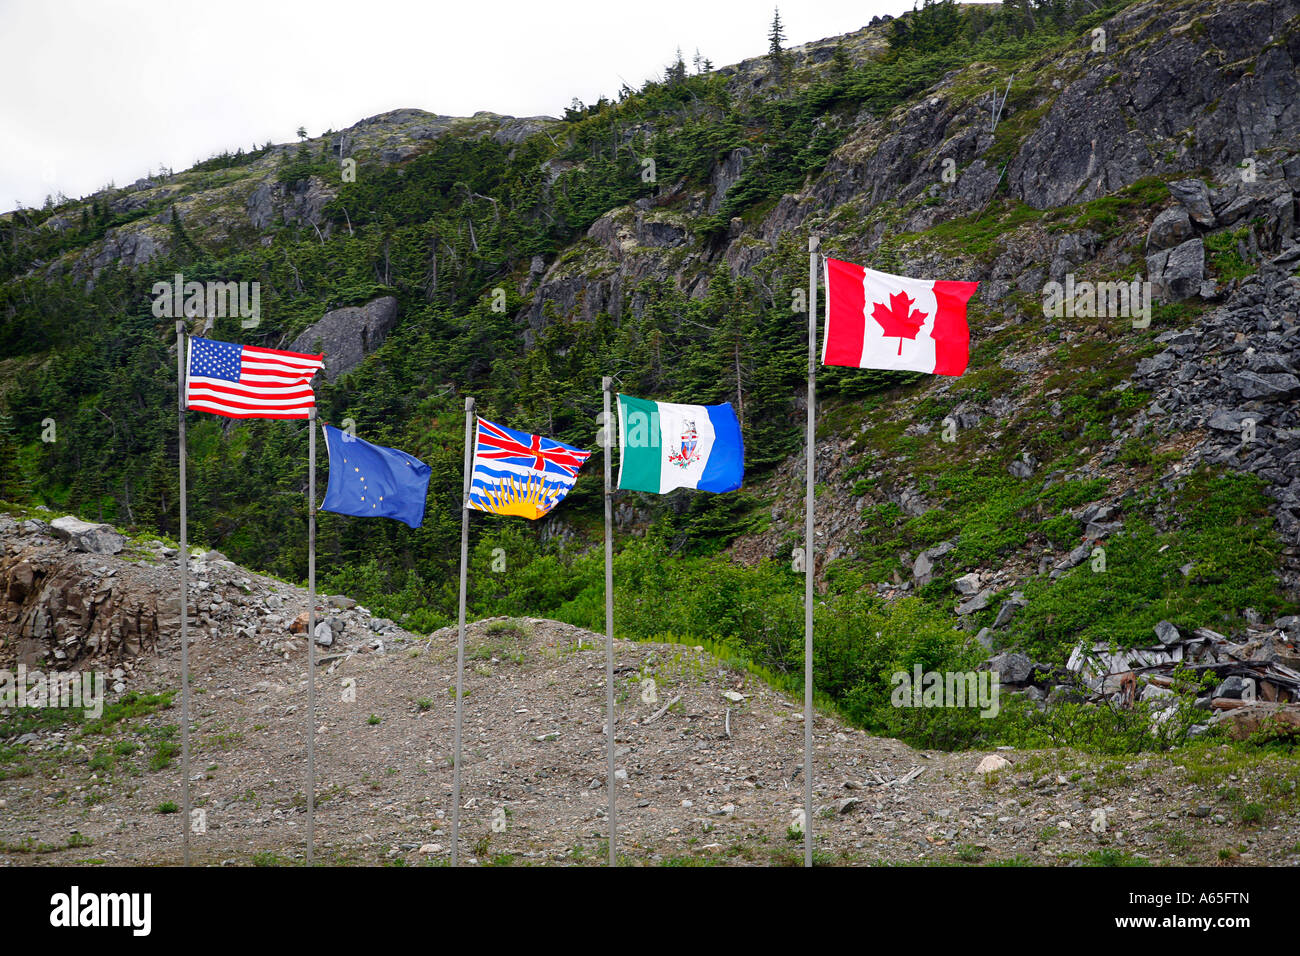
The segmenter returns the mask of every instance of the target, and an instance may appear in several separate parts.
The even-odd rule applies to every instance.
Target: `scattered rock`
[[[1000,755],[992,754],[984,757],[979,763],[975,769],[975,773],[982,775],[999,771],[1010,766],[1010,761]]]
[[[1157,638],[1162,645],[1168,646],[1176,643],[1181,640],[1181,635],[1175,626],[1170,621],[1162,620],[1155,626],[1154,630]]]
[[[1028,656],[1018,652],[1006,652],[989,659],[984,666],[984,669],[997,673],[1001,683],[1019,685],[1029,682],[1037,666]]]

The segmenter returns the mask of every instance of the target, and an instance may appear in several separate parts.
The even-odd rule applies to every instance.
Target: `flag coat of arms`
[[[468,507],[497,514],[537,519],[547,514],[566,496],[576,481],[579,470],[591,453],[550,438],[518,431],[478,417]]]
[[[822,360],[825,365],[916,371],[956,376],[966,371],[969,355],[969,331],[967,323],[967,303],[977,290],[978,282],[915,279],[887,274],[838,260],[825,259],[826,299],[826,324]]]
[[[422,524],[431,469],[427,464],[400,450],[372,444],[328,425],[322,425],[329,461],[329,478],[321,509],[350,516],[394,518],[416,529]]]
[[[314,405],[314,393],[310,384],[312,378],[323,366],[323,355],[312,355],[218,341],[195,337],[190,339],[185,384],[186,408],[234,418],[306,419]]]
[[[691,488],[718,493],[734,490],[742,485],[744,452],[740,425],[730,403],[708,406],[685,405],[652,401],[618,394],[620,467],[617,488],[663,494],[677,488]]]

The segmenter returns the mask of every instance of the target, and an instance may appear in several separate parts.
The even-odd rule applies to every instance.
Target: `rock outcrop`
[[[362,363],[365,357],[377,349],[397,322],[399,304],[393,296],[384,296],[358,307],[347,307],[330,311],[296,338],[288,347],[291,351],[325,354],[324,374],[327,380],[333,381]]]

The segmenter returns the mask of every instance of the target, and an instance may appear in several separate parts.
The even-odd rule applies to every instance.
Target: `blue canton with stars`
[[[190,375],[226,380],[236,382],[240,380],[242,357],[242,345],[198,338],[193,338],[191,342],[190,361]]]

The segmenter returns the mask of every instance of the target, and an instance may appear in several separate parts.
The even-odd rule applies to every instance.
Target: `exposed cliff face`
[[[398,320],[398,302],[393,296],[384,296],[359,307],[347,307],[329,312],[297,337],[288,347],[290,351],[313,353],[321,352],[326,355],[324,371],[327,380],[332,381],[361,364],[365,357],[379,347]]]
[[[1041,59],[1015,82],[996,132],[990,129],[992,88],[1005,84],[1005,72],[977,63],[959,71],[888,117],[854,116],[848,136],[822,172],[797,193],[785,196],[761,222],[747,226],[737,220],[721,248],[711,248],[682,232],[666,244],[686,252],[669,257],[645,240],[642,209],[615,210],[594,226],[592,235],[608,240],[624,222],[624,239],[575,267],[553,269],[538,288],[528,314],[535,324],[545,301],[553,301],[559,314],[598,311],[645,277],[670,278],[684,289],[700,288],[690,273],[724,260],[735,275],[748,275],[782,235],[815,221],[823,232],[848,239],[846,252],[867,252],[888,234],[918,232],[985,207],[1005,179],[1005,195],[1042,210],[1103,198],[1152,175],[1172,179],[1207,167],[1231,185],[1243,160],[1252,159],[1255,175],[1276,177],[1300,145],[1300,31],[1296,30],[1297,3],[1279,0],[1221,5],[1143,3],[1105,22],[1105,51],[1093,50],[1095,40]],[[715,213],[750,152],[737,150],[715,165],[708,191],[685,195],[676,183],[661,190],[684,215]],[[1029,247],[1018,259],[1037,259],[1041,250]],[[942,178],[949,159],[955,181]],[[968,269],[960,278],[985,278]]]
[[[1300,45],[1294,22],[1300,6],[1292,2],[1253,2],[1212,6],[1143,4],[1118,15],[1106,24],[1106,52],[1086,52],[1064,68],[1079,75],[1064,85],[1007,170],[1011,191],[1038,209],[1087,200],[1111,193],[1148,175],[1237,166],[1244,159],[1277,147],[1293,152],[1300,130],[1300,83],[1296,76]]]
[[[1071,399],[1072,383],[1049,380],[1082,347],[1090,357],[1081,369],[1114,368],[1117,381],[1162,395],[1135,420],[1117,417],[1082,448],[1080,473],[1114,475],[1113,460],[1124,440],[1159,433],[1201,457],[1260,474],[1271,484],[1283,535],[1296,535],[1295,494],[1283,477],[1293,465],[1293,392],[1284,376],[1295,374],[1296,197],[1300,189],[1300,4],[1293,0],[1216,3],[1153,0],[1128,7],[1091,33],[1016,64],[970,62],[892,110],[828,110],[813,128],[835,132],[839,145],[799,187],[719,224],[728,196],[764,156],[765,136],[721,148],[705,173],[658,183],[653,194],[606,211],[560,252],[519,258],[508,279],[525,300],[513,318],[526,348],[550,322],[640,315],[653,282],[700,299],[715,269],[752,278],[772,297],[771,272],[815,231],[827,252],[892,271],[981,281],[970,319],[978,358],[966,380],[920,382],[873,409],[874,420],[935,431],[943,416],[914,421],[917,406],[951,412],[984,457],[1020,459],[1019,442],[1041,411]],[[184,172],[105,195],[114,210],[144,214],[84,251],[42,266],[92,279],[113,262],[138,268],[173,247],[180,227],[197,244],[273,243],[285,223],[320,229],[323,245],[339,224],[321,219],[334,189],[317,176],[284,177],[281,170],[300,156],[399,166],[429,144],[450,136],[487,137],[514,148],[539,135],[573,136],[572,128],[549,118],[447,117],[407,108],[363,120],[344,132],[276,148],[237,169]],[[831,488],[819,517],[826,561],[855,553],[862,511],[888,501],[914,517],[933,506],[909,479],[910,458],[866,464],[859,419],[832,422],[818,447],[819,480]],[[1149,280],[1157,303],[1184,309],[1162,313],[1144,338],[1125,322],[1085,323],[1043,315],[1040,299],[1045,283],[1135,277]],[[769,102],[831,73],[836,44],[857,64],[885,49],[886,24],[875,24],[850,35],[795,47],[786,87],[763,56],[718,70],[730,95]],[[797,525],[799,462],[792,460],[753,489],[770,505],[771,525],[736,545],[742,557],[782,556]],[[1270,445],[1234,455],[1194,434],[1219,412],[1263,412]],[[386,312],[377,327],[363,322],[328,349],[354,368],[397,320]],[[681,119],[667,110],[611,130],[614,140],[631,147]],[[553,157],[542,162],[550,202],[582,159]],[[1015,77],[995,128],[991,106],[1014,69]],[[849,492],[862,470],[878,479],[868,495]],[[1232,348],[1207,353],[1166,333]],[[308,349],[331,319],[294,343]],[[1168,343],[1175,360],[1154,359]],[[46,228],[71,221],[61,213]]]
[[[68,274],[91,285],[104,268],[114,264],[134,270],[173,250],[177,239],[171,224],[178,219],[190,239],[204,246],[220,247],[235,238],[264,237],[280,225],[311,227],[323,224],[323,209],[337,195],[337,188],[315,175],[282,182],[282,168],[302,158],[340,163],[346,158],[386,166],[405,161],[429,144],[445,136],[488,137],[504,145],[515,145],[560,121],[545,116],[518,118],[482,111],[471,117],[444,116],[417,109],[399,109],[364,119],[348,129],[306,139],[302,143],[273,145],[248,163],[210,170],[200,168],[143,178],[123,188],[111,187],[84,199],[84,205],[102,203],[114,214],[140,213],[139,218],[108,230],[102,241],[38,266],[48,278]],[[42,227],[57,231],[73,226],[80,211],[75,208],[46,220]],[[326,224],[323,229],[327,236],[333,225]]]
[[[46,522],[34,518],[20,523],[0,514],[0,536],[6,541],[6,552],[0,555],[0,617],[3,621],[5,664],[70,667],[91,659],[115,662],[157,650],[161,636],[179,628],[179,597],[161,581],[148,581],[149,574],[115,559],[87,551],[83,545],[59,543]]]

